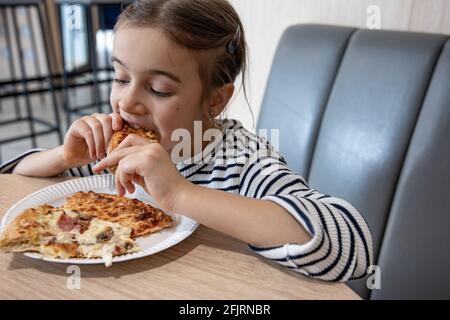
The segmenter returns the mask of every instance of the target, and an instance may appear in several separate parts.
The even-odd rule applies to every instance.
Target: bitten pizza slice
[[[128,123],[124,121],[122,129],[114,132],[108,145],[107,150],[108,154],[118,147],[121,142],[130,134],[135,134],[141,137],[146,138],[150,142],[155,143],[159,141],[159,139],[157,135],[154,131],[142,128],[136,128],[132,126]],[[117,166],[111,166],[109,169],[111,173],[115,173]]]

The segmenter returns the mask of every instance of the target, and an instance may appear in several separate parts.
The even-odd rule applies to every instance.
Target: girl
[[[181,213],[207,226],[249,243],[251,249],[265,257],[308,276],[330,281],[343,281],[364,276],[373,259],[371,234],[361,214],[346,201],[310,189],[302,177],[290,171],[285,161],[267,141],[247,131],[238,121],[218,118],[227,105],[234,92],[235,79],[241,71],[243,83],[246,69],[246,45],[244,31],[237,13],[226,0],[148,0],[133,2],[120,16],[116,24],[112,59],[115,71],[115,78],[110,97],[113,113],[87,116],[75,121],[68,130],[63,145],[47,151],[32,150],[2,166],[2,172],[41,177],[57,175],[65,172],[81,176],[100,172],[113,165],[118,165],[115,177],[118,195],[134,192],[134,183],[141,185],[154,199],[163,210]],[[196,122],[201,124],[201,136],[207,129],[216,128],[225,138],[203,143],[199,152],[190,153],[183,149],[180,160],[172,161],[177,141],[173,139],[173,133],[180,129],[196,138]],[[116,150],[106,156],[106,147],[114,130],[120,130],[124,120],[133,125],[154,130],[160,138],[160,143],[153,143],[134,135],[127,137]]]

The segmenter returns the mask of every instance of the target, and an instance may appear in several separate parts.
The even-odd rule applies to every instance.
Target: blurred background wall
[[[253,113],[256,121],[258,114],[275,50],[282,33],[288,26],[299,23],[314,23],[350,26],[365,28],[374,11],[373,5],[379,8],[381,29],[403,30],[434,33],[450,34],[450,0],[445,0],[230,0],[240,15],[245,27],[250,54],[249,58],[250,64],[248,81],[249,95]],[[229,115],[241,119],[248,129],[253,125],[250,113],[241,93],[230,106]]]

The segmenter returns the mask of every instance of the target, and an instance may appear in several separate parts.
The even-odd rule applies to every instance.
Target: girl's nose
[[[118,102],[119,109],[124,111],[125,112],[130,114],[141,115],[145,114],[147,111],[145,107],[145,106],[140,103],[131,103],[122,99]]]
[[[119,100],[118,103],[119,108],[127,113],[139,115],[144,114],[147,112],[145,105],[143,104],[139,98],[139,94],[137,91],[130,88]]]

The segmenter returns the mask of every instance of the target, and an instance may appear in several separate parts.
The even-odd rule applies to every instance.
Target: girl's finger
[[[112,127],[114,131],[118,131],[118,130],[122,129],[123,123],[123,121],[119,114],[115,112],[114,112],[110,114],[110,116],[112,119]]]
[[[94,172],[99,172],[106,169],[107,168],[118,164],[121,158],[121,155],[118,153],[111,153],[111,154],[104,158],[95,165],[92,168]]]
[[[128,147],[130,148],[126,148],[119,150],[115,150],[108,155],[108,156],[104,158],[93,167],[92,168],[95,172],[99,172],[111,166],[116,165],[125,157],[130,154],[137,151],[137,147]]]
[[[133,182],[138,184],[139,185],[143,187],[145,186],[145,182],[143,178],[140,176],[136,174],[134,174],[132,178]]]
[[[115,175],[114,176],[116,189],[118,196],[122,196],[126,193],[124,188],[121,184],[120,182],[119,175],[117,173],[118,170],[117,170]]]
[[[140,145],[147,145],[151,143],[151,142],[146,139],[146,138],[139,136],[135,134],[129,134],[117,147],[114,151],[125,148]]]
[[[105,147],[105,155],[106,153],[106,147],[108,144],[111,138],[113,133],[112,124],[112,118],[108,116],[102,115],[104,116],[96,117],[99,121],[100,121],[102,126],[104,139]]]
[[[96,118],[92,116],[85,118],[85,122],[88,124],[92,131],[94,135],[94,139],[96,148],[96,157],[99,159],[103,158],[105,153],[106,153],[105,146],[105,141],[103,131],[102,123]]]
[[[93,133],[90,127],[83,119],[79,119],[79,121],[78,119],[73,127],[74,133],[75,134],[84,139],[87,145],[89,150],[89,154],[91,159],[95,159],[96,157],[96,151],[94,137]]]
[[[123,187],[130,193],[132,193],[135,191],[135,187],[131,179],[133,175],[134,174],[130,174],[125,170],[123,164],[120,171],[119,169],[116,173],[119,177],[120,182]],[[126,159],[123,160],[126,161]]]

